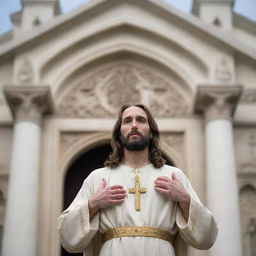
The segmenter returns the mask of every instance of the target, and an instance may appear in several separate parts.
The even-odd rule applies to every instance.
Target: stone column
[[[40,126],[40,122],[42,114],[52,111],[52,105],[49,88],[41,86],[26,87],[16,86],[9,86],[4,88],[4,93],[14,118],[14,132],[11,167],[8,188],[8,197],[5,216],[2,250],[2,256],[21,256],[19,255],[33,256],[37,255],[36,249],[37,247],[38,197],[39,159],[40,161],[40,139],[41,133]]]
[[[237,179],[235,160],[233,136],[232,118],[234,111],[242,90],[242,86],[203,86],[198,88],[195,108],[197,112],[203,113],[206,121],[205,128],[206,163],[207,195],[208,205],[217,220],[219,231],[217,241],[210,250],[210,256],[242,256],[241,234],[240,229],[239,202]]]

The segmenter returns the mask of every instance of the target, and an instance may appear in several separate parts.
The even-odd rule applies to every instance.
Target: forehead
[[[132,106],[124,110],[123,114],[122,115],[122,119],[126,118],[127,117],[131,117],[142,116],[146,118],[147,120],[147,115],[145,111],[141,108],[136,106]]]

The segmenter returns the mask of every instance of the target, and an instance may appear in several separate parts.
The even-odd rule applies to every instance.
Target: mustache
[[[137,135],[141,137],[143,137],[143,136],[140,132],[136,131],[132,131],[128,134],[127,138],[128,136],[128,138],[133,135]]]

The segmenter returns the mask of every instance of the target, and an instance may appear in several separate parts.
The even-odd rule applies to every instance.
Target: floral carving
[[[76,84],[64,92],[58,105],[58,113],[63,116],[80,117],[115,117],[121,105],[128,102],[139,102],[148,106],[156,116],[162,117],[179,116],[186,114],[188,111],[188,104],[180,89],[174,87],[167,77],[164,76],[155,70],[136,64],[122,62],[103,67],[93,73],[86,74],[82,82]]]

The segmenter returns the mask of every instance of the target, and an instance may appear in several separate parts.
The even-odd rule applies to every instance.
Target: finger
[[[172,180],[168,177],[164,176],[159,176],[161,177],[157,177],[156,181],[164,181],[168,182]]]
[[[177,180],[177,178],[175,172],[172,173],[172,178],[173,180]]]
[[[102,188],[105,188],[106,186],[106,179],[104,178],[102,178],[102,185],[101,183]]]
[[[112,200],[119,199],[123,199],[127,196],[124,194],[114,194],[116,195],[111,195],[110,198]]]
[[[119,185],[112,185],[114,186],[110,186],[109,189],[112,190],[119,189],[123,189],[123,186]]]
[[[124,202],[125,199],[113,199],[115,200],[110,200],[110,203],[113,204],[118,204]]]
[[[161,193],[161,194],[168,195],[168,191],[165,189],[159,187],[155,187],[155,190]]]
[[[120,189],[113,189],[115,190],[110,190],[110,193],[113,194],[126,194],[126,190]]]
[[[155,184],[155,188],[156,187],[168,190],[169,187],[167,183],[163,182],[156,182]]]

